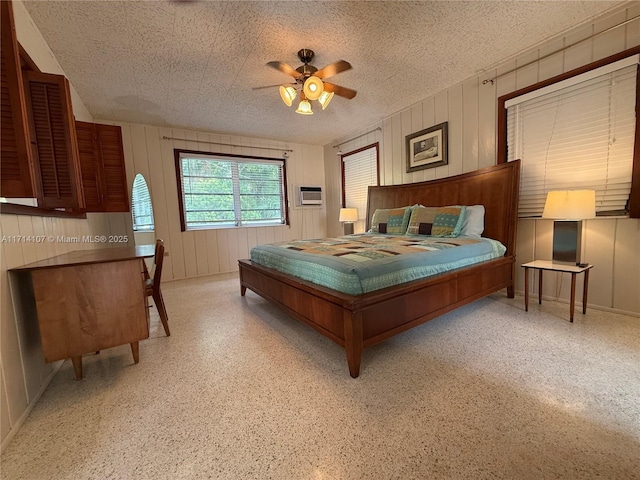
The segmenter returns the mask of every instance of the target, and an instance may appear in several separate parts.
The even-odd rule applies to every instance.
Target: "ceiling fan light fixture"
[[[313,75],[308,77],[305,81],[303,86],[303,90],[306,96],[310,100],[317,100],[324,91],[324,85],[321,79]]]
[[[301,100],[297,110],[296,109],[296,113],[302,114],[305,115],[312,115],[313,113],[312,111],[310,102],[307,100]]]
[[[291,106],[297,94],[296,90],[291,86],[280,86],[279,89],[280,95],[283,101],[287,106]]]
[[[326,108],[332,99],[334,95],[334,93],[333,92],[329,92],[325,90],[322,93],[318,99],[318,101],[321,105],[322,106],[322,110],[326,109]]]

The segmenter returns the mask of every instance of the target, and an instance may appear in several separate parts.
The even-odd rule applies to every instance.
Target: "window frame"
[[[341,179],[341,207],[346,209],[346,194],[345,189],[346,185],[345,176],[345,157],[347,157],[375,147],[376,161],[376,186],[380,186],[380,165],[379,146],[379,142],[376,142],[359,148],[340,155]]]
[[[137,172],[132,183],[131,202],[131,210],[133,230],[135,232],[151,232],[155,231],[155,218],[153,210],[153,204],[149,187],[145,177],[140,173]],[[147,197],[148,199],[148,205],[151,219],[151,223],[140,223],[135,220],[140,218],[140,215],[136,216],[136,210],[140,209],[135,206],[143,202],[147,204]],[[142,199],[140,198],[136,198],[136,192],[139,192],[142,186],[136,188],[136,181],[140,178],[144,183],[144,187],[146,190],[146,198]]]
[[[212,152],[182,149],[174,149],[175,169],[178,194],[179,209],[181,229],[182,232],[205,230],[233,229],[242,228],[270,227],[290,225],[289,216],[288,189],[286,170],[286,158],[278,158],[248,155],[242,155],[216,152]],[[186,215],[184,203],[184,194],[182,182],[181,165],[181,154],[185,154],[214,157],[222,157],[232,159],[264,160],[271,162],[277,161],[282,163],[284,223],[280,224],[254,224],[210,226],[198,228],[187,228],[186,221]],[[235,200],[235,191],[234,193],[234,202]]]
[[[505,106],[506,101],[525,94],[556,83],[593,70],[636,54],[640,53],[640,46],[637,46],[556,76],[502,96],[498,97],[498,143],[497,160],[498,164],[507,162],[507,110]],[[630,218],[640,218],[640,114],[640,67],[636,77],[636,121],[634,145],[632,164],[632,183],[628,209]]]

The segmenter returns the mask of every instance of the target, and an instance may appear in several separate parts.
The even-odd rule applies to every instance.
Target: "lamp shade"
[[[340,210],[339,221],[342,222],[356,222],[358,219],[358,213],[356,208],[341,208]]]
[[[321,105],[322,106],[322,110],[326,109],[326,108],[332,99],[334,95],[334,93],[333,92],[329,92],[325,90],[322,93],[318,99],[318,101]]]
[[[301,101],[296,112],[300,114],[309,115],[313,114],[312,110],[311,109],[311,105],[309,101],[307,100],[301,100]]]
[[[303,90],[306,97],[310,100],[317,100],[321,95],[323,93],[324,87],[322,80],[318,77],[314,76],[309,76],[305,81],[303,86]]]
[[[580,220],[584,219],[595,218],[595,190],[570,190],[568,191],[552,191],[548,192],[542,216],[543,218],[547,218],[563,220]]]
[[[295,98],[297,93],[295,89],[293,87],[289,86],[285,87],[286,86],[280,86],[279,89],[280,95],[283,101],[287,106],[291,106]]]

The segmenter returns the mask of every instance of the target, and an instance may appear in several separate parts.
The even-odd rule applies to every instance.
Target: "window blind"
[[[191,229],[256,225],[281,224],[286,223],[284,172],[284,160],[225,157],[220,154],[200,155],[180,153],[180,177],[183,200],[185,227]]]
[[[134,231],[150,231],[154,230],[154,221],[152,204],[148,187],[144,178],[141,174],[137,174],[134,179],[132,190],[132,206],[133,228]]]
[[[633,154],[635,134],[635,106],[637,63],[637,57],[634,64],[603,73],[595,70],[584,80],[580,76],[571,84],[538,96],[527,94],[526,98],[514,98],[507,105],[507,132],[508,160],[522,159],[519,207],[519,217],[534,217],[542,214],[547,192],[554,190],[594,189],[596,193],[596,212],[622,213],[626,209],[631,187]]]
[[[367,204],[368,186],[373,185],[378,185],[378,174],[377,143],[362,150],[356,151],[352,153],[348,153],[342,156],[344,177],[344,189],[345,207],[353,208],[357,208],[359,220],[366,219],[366,210]]]

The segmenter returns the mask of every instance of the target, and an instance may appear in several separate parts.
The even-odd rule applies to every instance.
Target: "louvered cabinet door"
[[[75,210],[84,208],[77,147],[77,143],[68,82],[64,76],[29,71],[24,73],[25,92],[30,119],[30,128],[36,175],[38,205],[43,208],[62,208]]]
[[[30,198],[34,197],[34,181],[29,139],[29,133],[18,48],[11,2],[0,1],[1,25],[0,31],[1,39],[0,43],[1,59],[0,71],[1,81],[0,154],[0,196],[13,198],[17,197]]]
[[[75,123],[81,174],[82,178],[83,192],[87,212],[98,212],[103,211],[102,200],[103,193],[101,187],[101,176],[100,167],[98,159],[98,147],[94,123],[76,121]]]
[[[85,203],[87,212],[129,212],[128,188],[126,180],[126,175],[121,130],[119,126],[106,125],[75,121]]]
[[[104,211],[111,212],[129,212],[128,187],[126,178],[126,174],[123,145],[122,140],[121,127],[111,125],[95,124],[102,177],[103,197]]]

